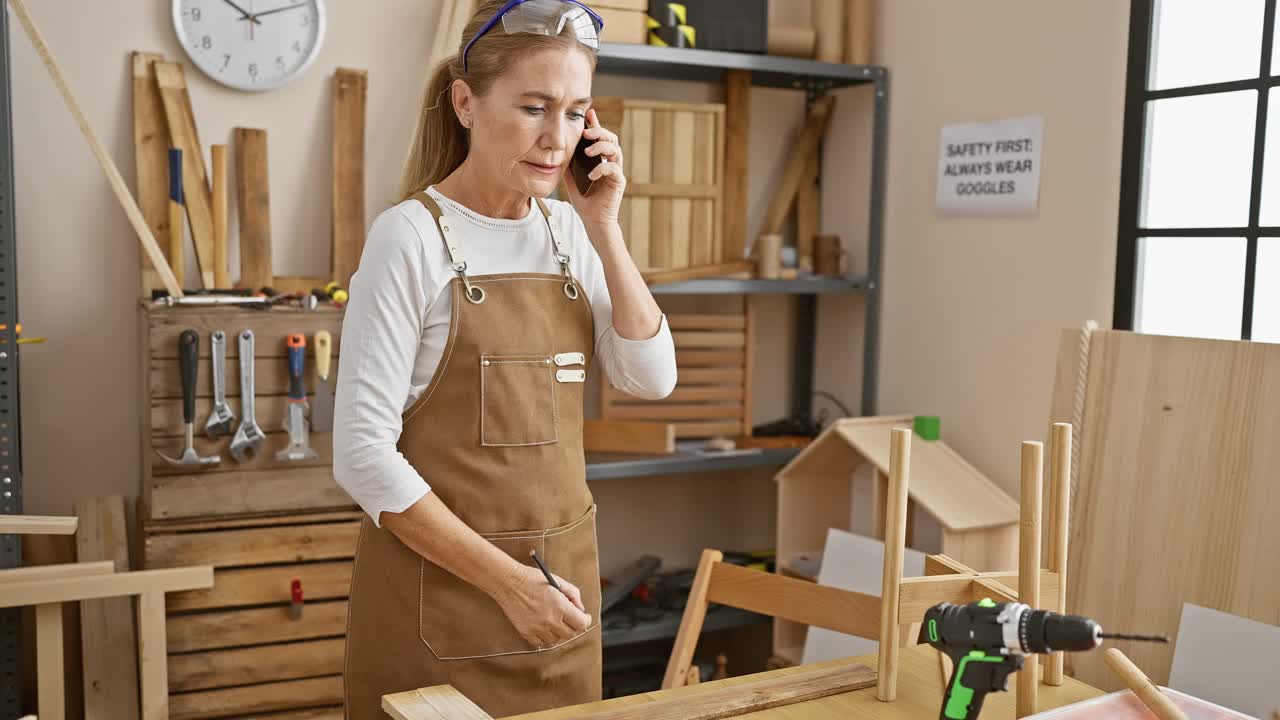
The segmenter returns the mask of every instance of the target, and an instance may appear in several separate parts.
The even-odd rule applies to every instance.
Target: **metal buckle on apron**
[[[538,200],[538,208],[542,211],[550,233],[553,246],[553,252],[557,261],[560,265],[562,274],[565,280],[563,291],[570,300],[577,300],[580,294],[579,290],[569,269],[570,257],[553,221],[550,212],[542,201]]]
[[[473,304],[479,305],[485,301],[485,292],[483,288],[472,284],[466,275],[467,264],[459,249],[453,240],[451,226],[447,219],[441,218],[438,223],[443,234],[447,253],[449,256],[452,269],[457,272],[464,285],[466,299]]]

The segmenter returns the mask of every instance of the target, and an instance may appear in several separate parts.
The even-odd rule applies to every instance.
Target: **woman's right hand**
[[[570,639],[590,627],[592,619],[583,606],[579,589],[562,578],[553,575],[561,590],[552,587],[538,569],[518,564],[493,597],[521,637],[537,648],[551,647]]]

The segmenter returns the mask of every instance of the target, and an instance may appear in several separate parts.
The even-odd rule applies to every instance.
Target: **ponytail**
[[[459,121],[452,103],[451,86],[460,73],[455,74],[454,65],[461,65],[455,54],[440,64],[431,76],[426,87],[411,146],[405,165],[400,188],[400,199],[405,200],[444,179],[461,165],[467,155],[470,143],[468,134]]]

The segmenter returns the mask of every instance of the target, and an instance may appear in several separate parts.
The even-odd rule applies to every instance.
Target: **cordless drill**
[[[970,720],[978,716],[987,693],[1006,691],[1009,676],[1022,668],[1027,655],[1064,651],[1086,651],[1098,647],[1105,638],[1168,642],[1167,638],[1158,637],[1108,634],[1092,619],[1034,609],[1022,603],[997,603],[988,599],[966,605],[940,604],[927,611],[921,629],[920,642],[929,644],[948,655],[953,663],[953,672],[947,683],[940,719],[945,720]]]

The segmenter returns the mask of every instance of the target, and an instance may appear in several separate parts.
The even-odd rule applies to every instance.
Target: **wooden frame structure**
[[[36,627],[38,703],[40,720],[62,720],[65,716],[65,696],[63,672],[62,603],[96,599],[137,596],[139,600],[137,609],[142,720],[166,720],[168,716],[168,680],[165,614],[165,593],[208,588],[213,586],[213,570],[207,566],[116,573],[113,561],[99,561],[0,570],[0,609],[35,605]],[[68,526],[74,533],[77,518],[40,518],[35,520],[18,516],[7,519],[3,529],[7,532],[53,532],[66,535]],[[17,529],[23,523],[27,529]]]
[[[914,634],[928,609],[941,602],[965,604],[989,597],[1000,602],[1021,602],[1038,609],[1063,611],[1069,518],[1069,496],[1072,429],[1069,423],[1054,423],[1051,433],[1051,479],[1050,510],[1053,532],[1050,539],[1051,570],[1041,568],[1041,524],[1044,448],[1040,441],[1024,441],[1021,447],[1021,482],[1019,572],[980,573],[942,554],[926,558],[926,577],[902,579],[906,532],[911,430],[899,428],[892,429],[890,466],[885,525],[886,549],[881,599],[878,699],[889,703],[897,698],[898,640],[902,625],[910,625]],[[1017,675],[1016,696],[1017,718],[1027,717],[1036,713],[1040,664],[1033,659]],[[1052,685],[1062,685],[1062,652],[1051,655],[1044,681]],[[939,653],[944,680],[950,674],[949,659]]]

